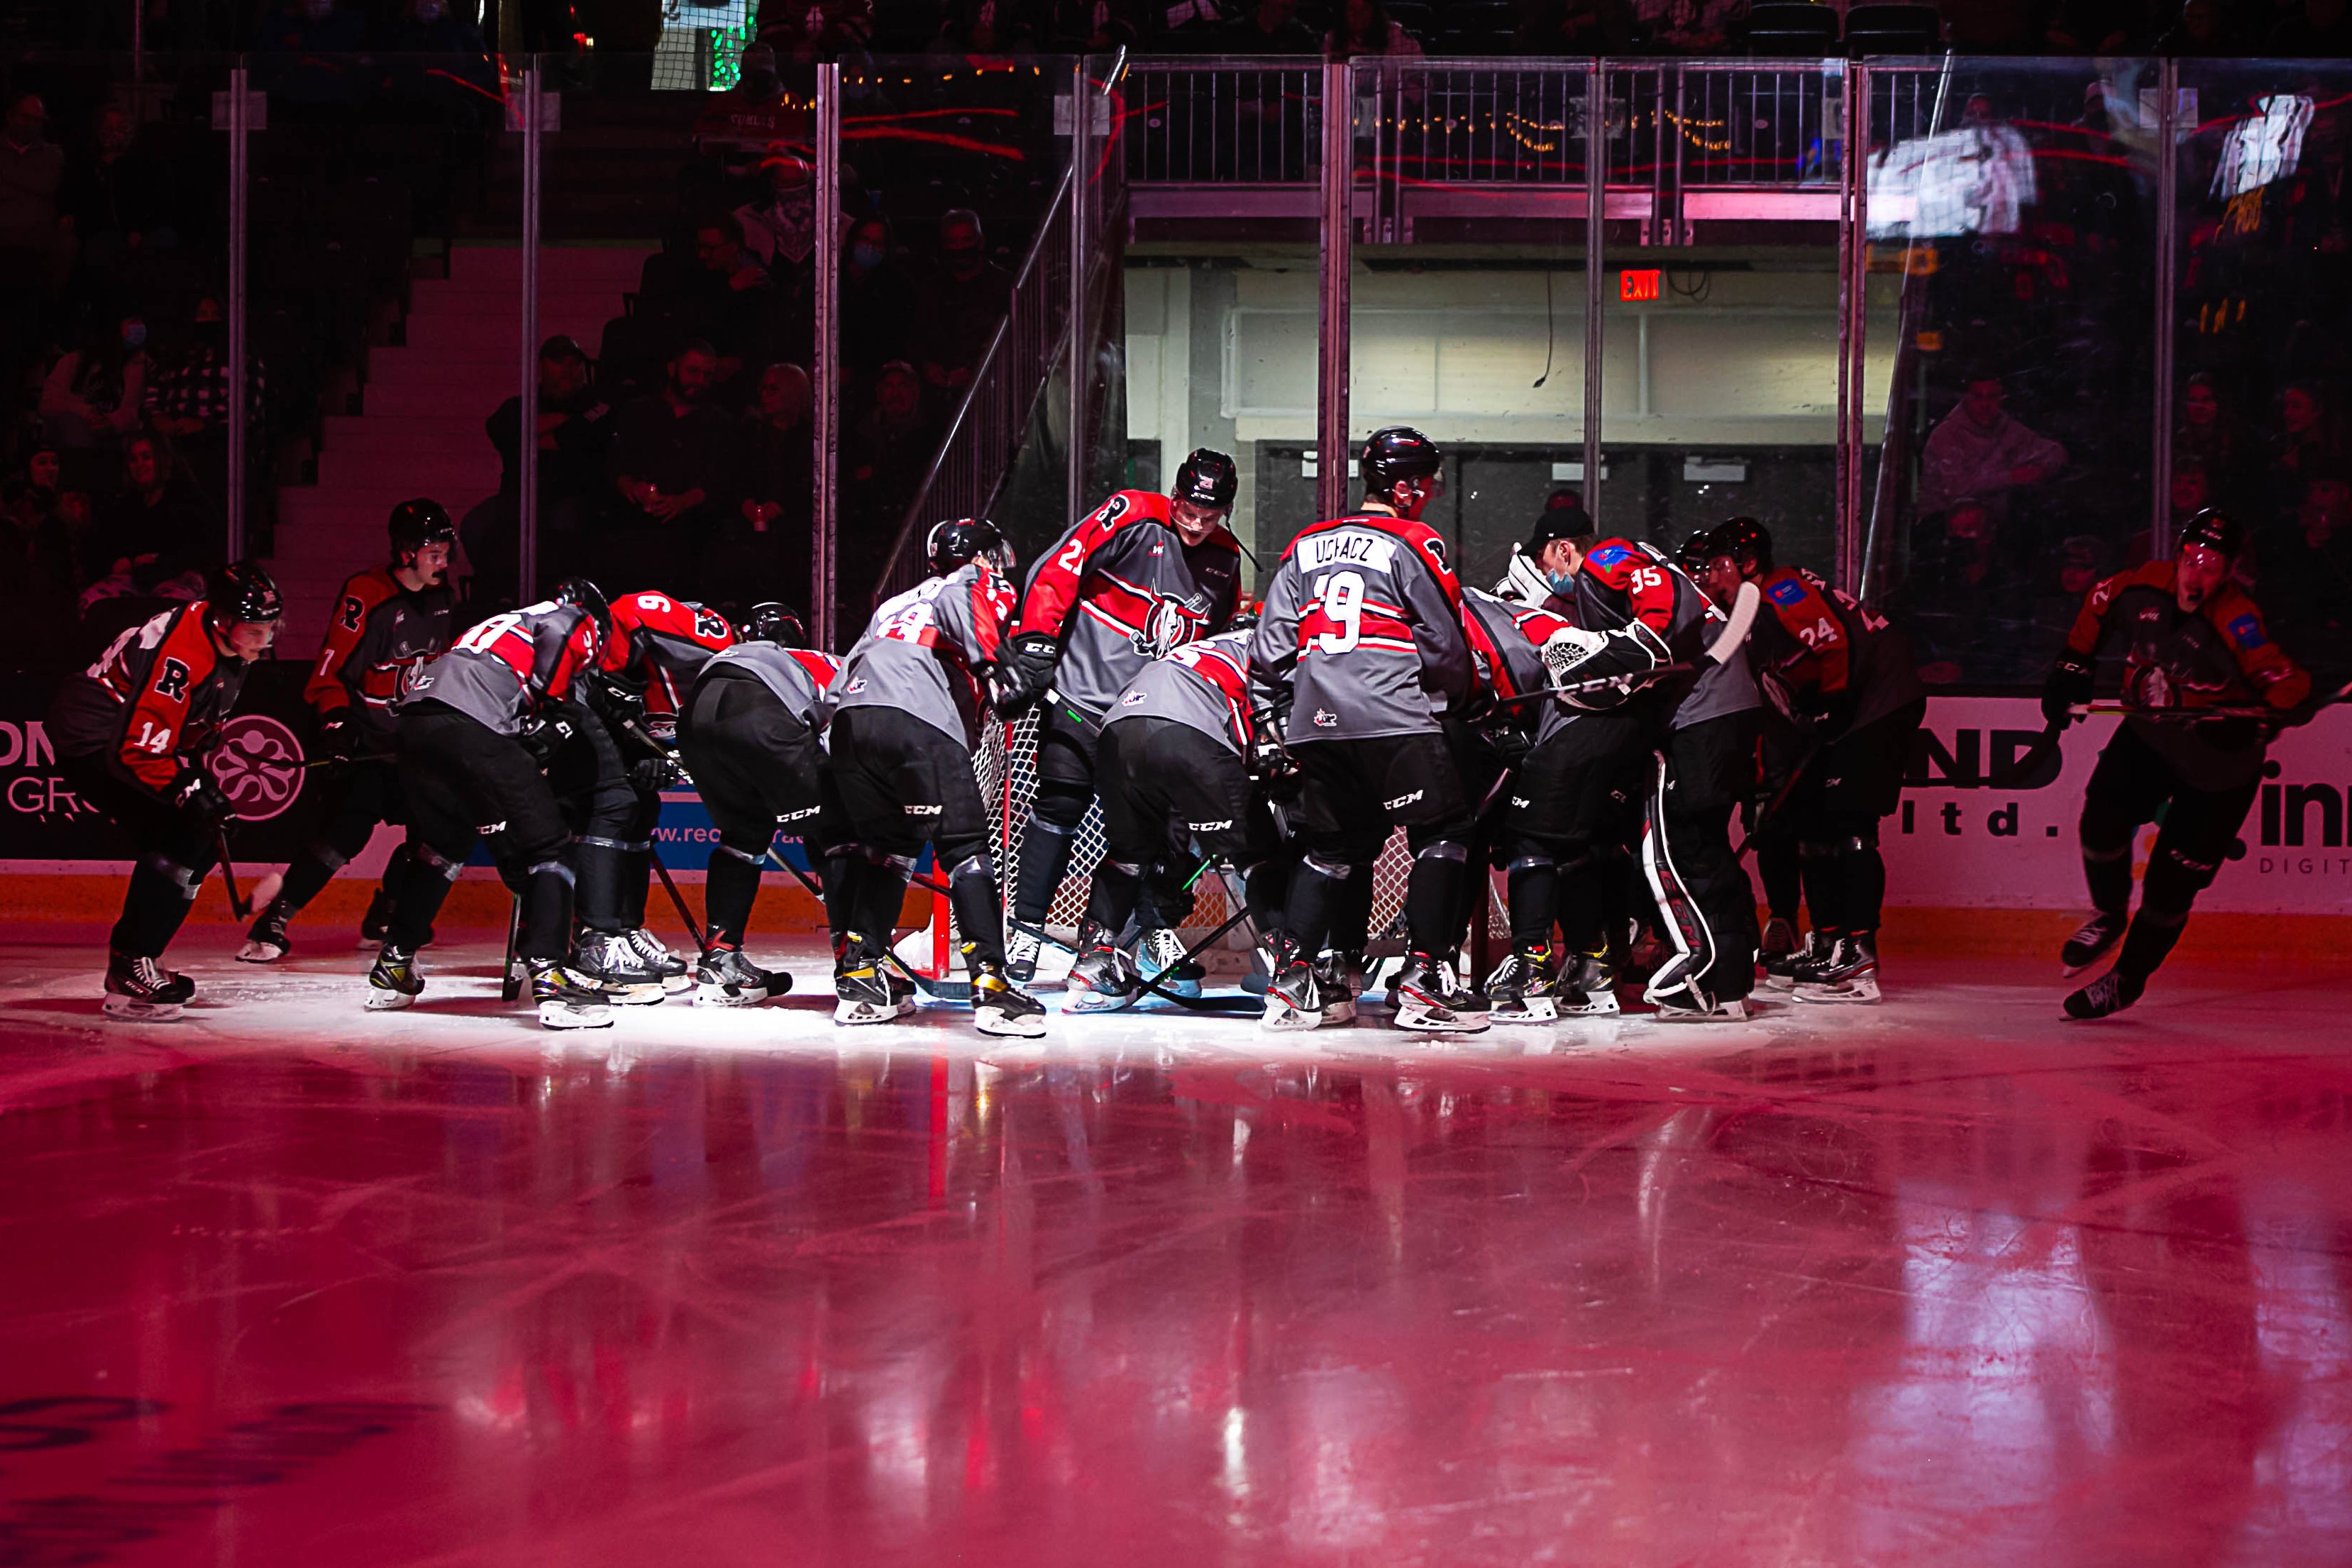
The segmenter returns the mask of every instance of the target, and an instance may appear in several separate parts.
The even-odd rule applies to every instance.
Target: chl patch
[[[1771,584],[1765,592],[1774,604],[1785,607],[1791,607],[1801,603],[1806,595],[1802,584],[1794,579],[1785,579]]]
[[[2266,645],[2267,640],[2257,615],[2249,612],[2229,621],[2226,629],[2238,648],[2250,651]]]
[[[1625,544],[1612,542],[1599,546],[1589,554],[1588,558],[1593,564],[1604,567],[1612,565],[1630,557],[1633,552]]]

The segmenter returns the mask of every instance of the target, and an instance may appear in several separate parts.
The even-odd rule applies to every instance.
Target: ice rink
[[[285,967],[241,968],[215,926],[192,929],[172,957],[202,988],[185,1022],[130,1028],[100,1017],[98,932],[23,931],[0,951],[0,1564],[2340,1564],[2352,1559],[2352,1020],[2342,968],[2168,970],[2136,1011],[2099,1026],[2061,1025],[2056,968],[1890,957],[1880,1008],[1769,1007],[1746,1026],[1668,1028],[1633,1016],[1431,1043],[1377,1026],[1268,1037],[1251,1020],[1168,1012],[1051,1021],[1044,1041],[984,1041],[946,1006],[894,1028],[837,1031],[817,947],[793,951],[801,994],[759,1009],[624,1008],[611,1031],[548,1034],[495,999],[497,949],[478,941],[429,950],[424,1005],[402,1015],[362,1011],[363,957],[318,931]]]

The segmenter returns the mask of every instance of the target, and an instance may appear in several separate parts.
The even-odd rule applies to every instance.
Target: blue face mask
[[[878,267],[884,260],[884,249],[877,245],[861,243],[852,246],[851,252],[852,263],[862,269],[870,270]]]

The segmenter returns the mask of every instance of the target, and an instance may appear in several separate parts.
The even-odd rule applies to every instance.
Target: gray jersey
[[[1745,641],[1720,666],[1703,658],[1696,682],[1675,711],[1671,726],[1675,730],[1687,729],[1698,723],[1763,707],[1748,659]],[[1709,644],[1725,630],[1728,618],[1710,603],[1705,616],[1705,636]]]
[[[1472,692],[1475,678],[1463,622],[1461,592],[1441,537],[1429,526],[1386,513],[1362,513],[1316,524],[1294,539],[1268,587],[1252,651],[1253,695],[1265,706],[1290,705],[1286,737],[1291,743],[1435,731],[1443,715]]]
[[[1011,584],[982,558],[944,577],[930,579],[883,604],[845,659],[829,694],[834,711],[863,706],[894,707],[929,724],[970,748],[976,743],[985,703],[981,670],[997,658],[1007,633],[1015,600]]]
[[[467,714],[497,733],[519,735],[541,700],[560,701],[573,696],[574,679],[596,661],[603,647],[602,633],[586,612],[573,605],[543,602],[493,616],[467,631],[447,651],[425,666],[411,679],[401,706],[432,700]]]
[[[796,719],[812,730],[821,728],[828,715],[827,691],[843,666],[839,657],[815,649],[787,648],[767,640],[738,643],[706,661],[697,678],[695,690],[715,677],[732,679],[753,678],[766,687]]]
[[[1194,729],[1236,754],[1246,754],[1250,738],[1249,650],[1254,633],[1237,630],[1175,647],[1144,667],[1117,697],[1106,717],[1107,724],[1130,718],[1149,717],[1171,721]]]

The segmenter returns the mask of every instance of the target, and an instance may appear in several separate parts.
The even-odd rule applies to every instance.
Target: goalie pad
[[[1645,624],[1634,622],[1619,630],[1601,633],[1566,627],[1548,638],[1541,650],[1552,685],[1561,702],[1585,711],[1603,711],[1623,705],[1650,673],[1670,661],[1670,651],[1664,640]]]

